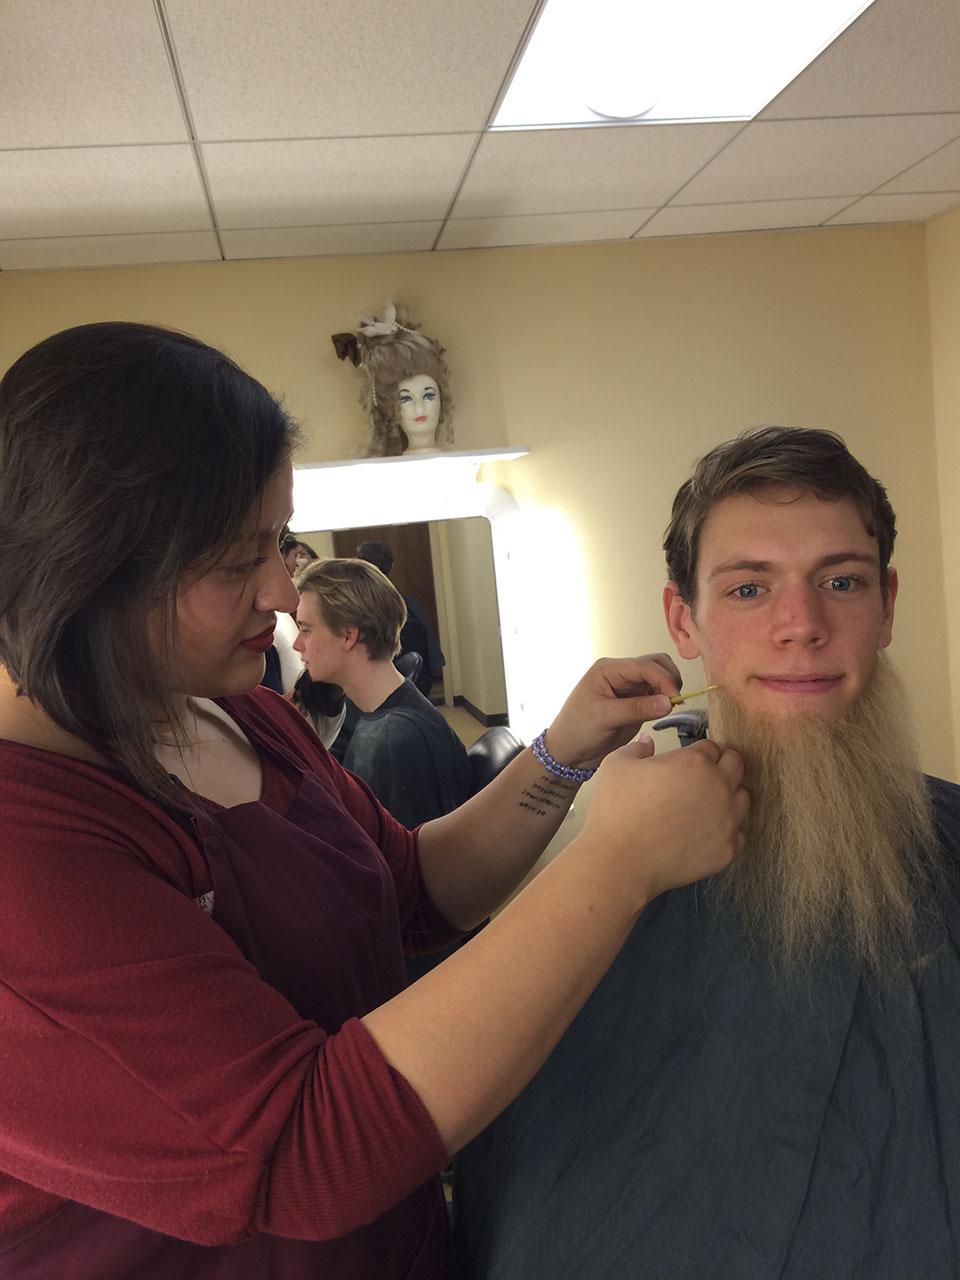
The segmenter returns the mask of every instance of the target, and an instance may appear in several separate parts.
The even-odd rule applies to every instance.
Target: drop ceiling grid
[[[200,138],[206,141],[252,138],[338,137],[449,132],[477,132],[482,129],[532,8],[532,0],[471,0],[470,4],[436,0],[399,3],[394,0],[364,0],[363,5],[335,0],[286,0],[265,7],[263,0],[163,0]]]
[[[63,238],[24,239],[0,241],[0,267],[4,270],[58,269],[141,265],[182,262],[220,261],[221,255],[216,236],[212,231],[102,236],[74,236]]]
[[[878,188],[878,193],[914,193],[932,191],[960,191],[960,139],[956,139],[920,161]]]
[[[960,4],[955,0],[874,0],[873,4],[759,114],[757,120],[796,119],[858,115],[939,114],[960,110]]]
[[[224,229],[435,220],[442,219],[476,134],[440,136],[352,138],[246,143],[206,143],[201,148],[219,226]]]
[[[960,114],[954,114],[755,122],[746,128],[716,160],[701,171],[683,192],[683,203],[694,204],[846,195],[852,197],[869,193],[886,180],[960,135]]]
[[[157,19],[150,0],[122,4],[113,0],[4,0],[0,12],[0,149],[184,142],[189,140]]]
[[[225,230],[220,234],[227,259],[236,259],[414,252],[430,251],[440,231],[441,221],[436,221],[314,226]]]
[[[669,205],[662,208],[637,232],[637,238],[807,227],[819,225],[849,205],[847,197],[831,198],[812,198],[698,205]]]
[[[197,172],[192,148],[186,144],[171,146],[135,146],[0,152],[0,238],[36,238],[113,233],[211,230],[209,212]]]
[[[445,225],[437,246],[441,249],[477,248],[516,245],[534,245],[628,239],[639,224],[648,219],[655,209],[633,208],[634,209],[552,213],[478,218],[449,219]]]
[[[939,215],[960,204],[960,190],[949,193],[929,193],[878,195],[868,195],[829,219],[827,225],[840,225],[873,222],[923,221]]]
[[[456,219],[527,214],[564,213],[658,207],[690,176],[719,151],[742,126],[738,124],[695,124],[510,132],[484,135],[451,215]]]
[[[166,14],[227,258],[411,251],[596,240],[930,217],[960,202],[960,0],[878,0],[752,123],[614,127],[481,134],[532,9],[532,0],[479,0],[471,6],[424,0],[413,6],[370,0],[360,10],[336,0],[287,0],[266,10],[261,0],[157,0]],[[152,0],[4,0],[0,25],[0,267],[85,265],[209,257],[211,222]]]

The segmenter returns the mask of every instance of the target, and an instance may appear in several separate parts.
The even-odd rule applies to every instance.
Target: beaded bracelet
[[[531,745],[531,749],[535,757],[545,771],[555,777],[568,781],[579,783],[585,782],[592,778],[597,771],[593,769],[579,768],[562,764],[556,761],[549,753],[546,746],[545,737],[547,730],[545,729],[534,740]]]

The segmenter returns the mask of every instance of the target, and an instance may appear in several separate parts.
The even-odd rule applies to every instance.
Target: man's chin
[[[740,715],[749,719],[787,726],[806,721],[818,721],[822,723],[836,723],[846,719],[857,700],[845,686],[837,686],[830,689],[811,691],[797,691],[753,684],[742,691],[728,693],[719,701],[735,708]],[[711,711],[715,703],[711,700]]]

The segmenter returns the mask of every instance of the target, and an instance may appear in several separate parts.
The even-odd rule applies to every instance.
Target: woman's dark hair
[[[305,669],[297,679],[292,692],[292,700],[294,705],[311,715],[333,718],[339,715],[344,706],[345,696],[341,687],[327,682],[312,680]]]
[[[711,508],[722,499],[738,494],[751,494],[773,487],[800,489],[828,501],[850,497],[858,507],[867,532],[877,539],[881,589],[886,599],[889,563],[896,535],[895,516],[884,486],[872,477],[848,449],[840,436],[826,430],[769,426],[751,429],[711,450],[699,460],[691,477],[682,484],[674,499],[671,521],[663,540],[669,578],[677,584],[681,598],[693,607],[696,601],[696,579],[700,537]]]
[[[117,763],[149,795],[163,802],[182,795],[154,756],[156,733],[150,717],[161,717],[179,729],[168,657],[176,619],[176,591],[186,572],[202,573],[235,541],[271,475],[291,452],[298,430],[268,391],[224,354],[185,334],[142,324],[115,322],[79,326],[53,335],[23,354],[0,381],[0,660],[21,691],[59,726]],[[37,558],[37,544],[56,549],[48,558]],[[155,632],[147,644],[148,612]]]
[[[280,538],[280,547],[281,553],[284,557],[291,552],[301,550],[306,554],[309,560],[315,560],[319,557],[309,544],[298,539],[296,535],[290,531],[286,526]]]

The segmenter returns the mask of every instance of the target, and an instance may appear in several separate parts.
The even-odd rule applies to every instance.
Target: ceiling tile
[[[220,256],[215,233],[208,231],[159,234],[100,236],[10,240],[0,241],[0,270],[117,266],[219,260]]]
[[[849,203],[847,197],[749,203],[731,203],[715,205],[669,206],[660,210],[637,234],[641,237],[686,235],[796,227],[816,226]]]
[[[522,214],[648,208],[662,204],[743,126],[733,124],[634,126],[507,132],[484,135],[453,212],[456,218],[497,217]]]
[[[0,189],[4,194],[0,209],[0,238],[10,238],[210,229],[211,223],[192,151],[187,145],[0,152]]]
[[[478,131],[484,126],[531,10],[533,0],[474,0],[469,4],[437,0],[398,3],[394,0],[364,0],[364,4],[330,0],[284,0],[270,5],[258,0],[166,0],[166,7],[193,117],[202,140],[326,137],[446,131]]]
[[[823,196],[864,194],[960,134],[960,115],[919,115],[752,123],[683,190],[681,197],[685,203],[747,202]]]
[[[916,164],[880,188],[881,193],[940,191],[960,190],[960,140],[957,140]]]
[[[442,223],[438,221],[310,227],[266,228],[222,231],[221,236],[226,259],[271,258],[420,251],[431,250]]]
[[[828,225],[907,221],[923,221],[960,204],[960,190],[952,193],[875,195],[865,197],[830,219]]]
[[[759,119],[794,118],[868,114],[937,113],[960,110],[960,4],[955,0],[875,0],[874,4],[809,66],[760,114]]]
[[[206,144],[202,150],[219,225],[226,228],[335,225],[356,222],[387,222],[443,219],[474,141],[474,135],[439,135],[407,138],[364,138],[306,141]]]
[[[151,4],[116,0],[56,0],[56,4],[27,0],[3,0],[0,16],[0,148],[58,147],[139,142],[185,141],[188,136],[157,20]]]
[[[498,218],[479,218],[451,219],[445,227],[437,248],[444,250],[483,247],[587,242],[613,239],[628,239],[651,213],[651,209],[629,209],[610,211],[529,215]]]

